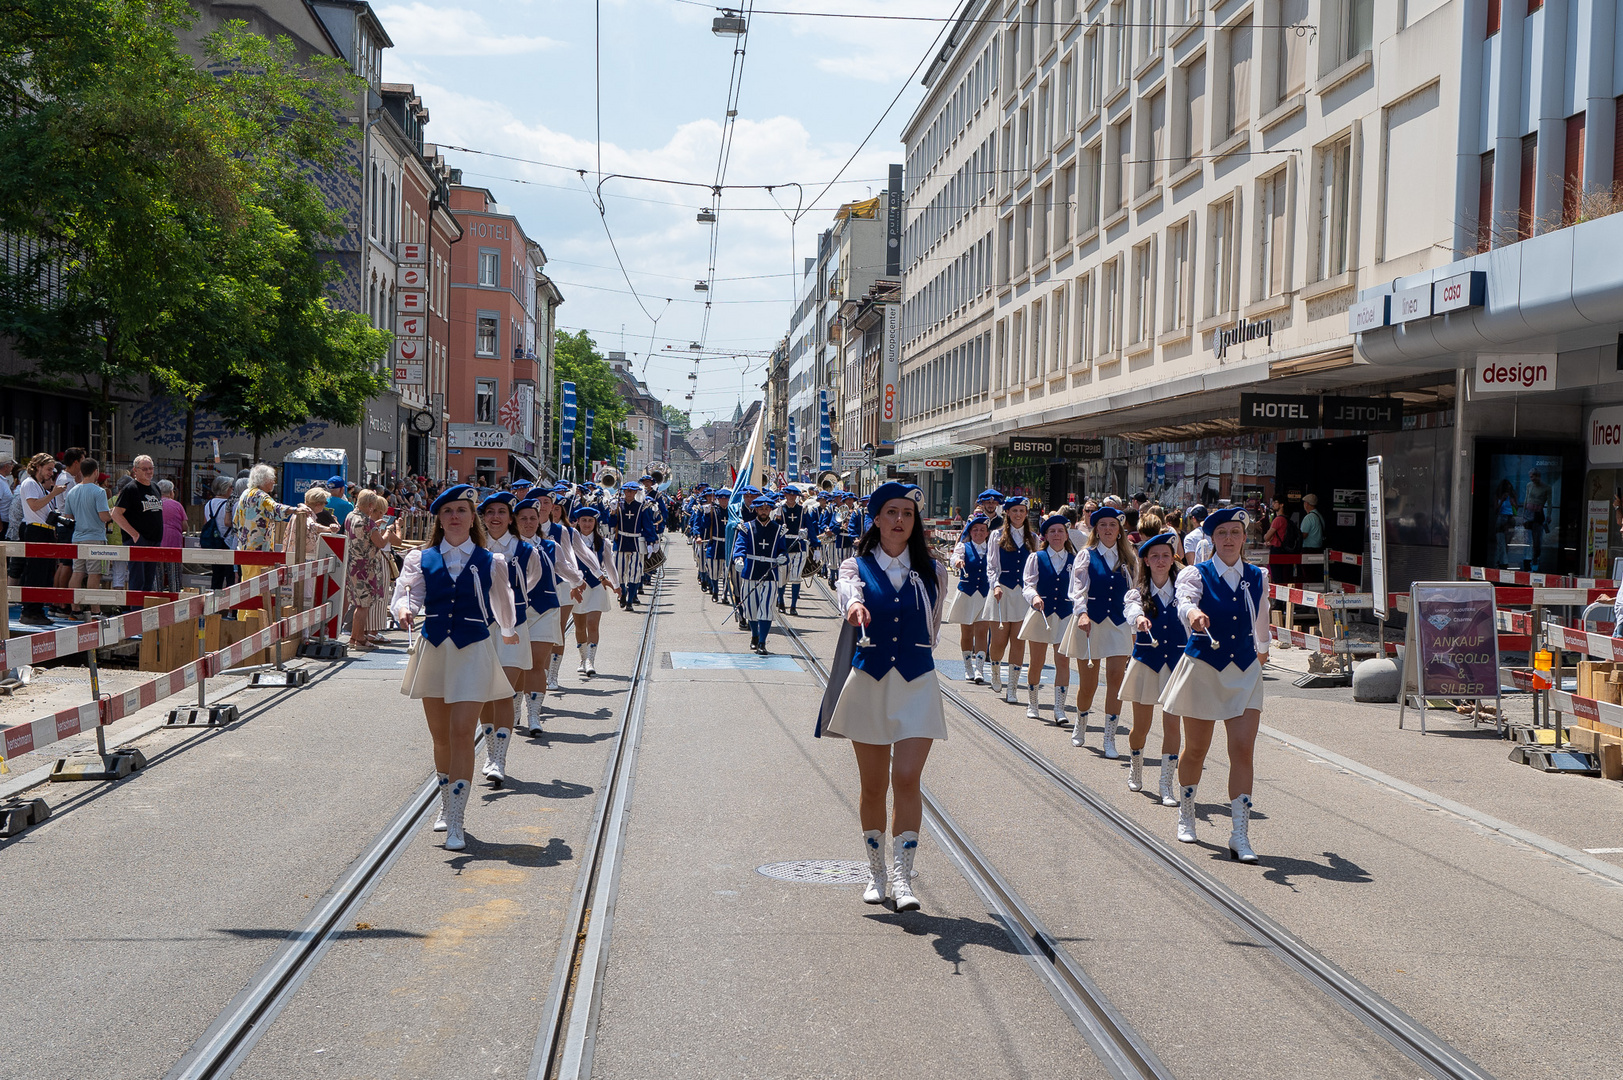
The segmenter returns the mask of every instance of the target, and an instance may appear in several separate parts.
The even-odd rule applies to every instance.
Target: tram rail
[[[1185,860],[1157,837],[974,704],[958,690],[943,680],[940,691],[949,703],[1090,811],[1110,830],[1186,886],[1258,944],[1325,993],[1430,1075],[1441,1080],[1494,1080],[1492,1075],[1434,1032],[1329,960],[1228,886]],[[785,628],[820,680],[826,682],[827,670],[792,627]],[[940,824],[952,820],[939,810],[938,800],[925,792],[926,815],[935,814]],[[825,581],[816,582],[825,599],[835,605],[835,596]],[[949,831],[949,843],[958,842]]]

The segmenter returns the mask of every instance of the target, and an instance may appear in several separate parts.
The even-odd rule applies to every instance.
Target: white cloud
[[[378,9],[379,18],[398,50],[409,55],[432,56],[505,56],[531,53],[557,47],[560,43],[543,36],[503,35],[491,30],[483,17],[474,11],[461,8],[437,8],[421,1],[405,5],[394,5]]]

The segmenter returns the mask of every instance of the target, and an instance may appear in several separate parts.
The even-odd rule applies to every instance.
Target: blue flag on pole
[[[775,472],[778,468],[778,455],[775,437],[775,433],[768,433],[767,439],[769,466]]]
[[[588,407],[585,413],[583,443],[581,455],[582,464],[589,464],[592,460],[593,432],[595,413],[595,407]]]
[[[819,472],[827,472],[833,469],[832,441],[828,413],[828,390],[819,390]]]
[[[800,482],[796,422],[795,418],[791,415],[788,419],[787,444],[787,473],[791,482]]]
[[[563,410],[560,435],[560,466],[564,469],[572,469],[574,461],[574,440],[577,416],[576,384],[572,382],[562,382]]]

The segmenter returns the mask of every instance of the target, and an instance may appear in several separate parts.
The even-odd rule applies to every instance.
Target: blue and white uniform
[[[797,606],[801,588],[800,583],[808,554],[813,519],[804,505],[797,500],[797,505],[790,507],[786,502],[774,513],[780,522],[786,546],[785,551],[786,562],[780,569],[778,580],[778,606],[783,607],[783,594],[786,586],[790,594],[790,607]]]
[[[1137,588],[1128,590],[1125,602],[1127,625],[1131,628],[1152,609],[1150,632],[1136,634],[1133,650],[1124,675],[1120,696],[1123,702],[1151,705],[1157,704],[1187,643],[1188,633],[1178,614],[1176,598],[1176,578],[1170,577],[1165,585],[1158,588],[1150,584],[1147,595]]]
[[[1062,642],[1062,649],[1067,655],[1084,660],[1100,660],[1110,657],[1131,655],[1133,646],[1132,621],[1125,616],[1125,600],[1132,587],[1128,568],[1122,564],[1115,548],[1089,547],[1078,555],[1071,580],[1069,594],[1079,613],[1085,610],[1090,621],[1090,628],[1084,634],[1079,620],[1074,620]]]
[[[487,544],[488,550],[502,555],[507,562],[510,584],[515,598],[516,620],[514,630],[520,641],[511,645],[498,641],[497,650],[503,667],[529,670],[533,664],[528,626],[530,612],[527,599],[533,584],[543,572],[543,564],[535,548],[511,530],[500,538],[490,537]]]
[[[696,528],[701,571],[706,587],[713,599],[719,600],[720,593],[725,584],[726,544],[726,510],[720,506],[708,502],[698,510]]]
[[[608,514],[607,521],[614,547],[616,573],[626,590],[625,604],[635,604],[644,572],[644,565],[647,552],[658,543],[657,512],[642,499],[632,502],[626,497],[641,489],[637,484],[624,484],[622,497]]]
[[[769,519],[764,525],[753,516],[740,523],[735,532],[732,553],[734,567],[739,573],[742,610],[745,620],[753,624],[765,623],[769,627],[775,607],[777,586],[777,574],[786,556],[786,542],[780,523]]]
[[[583,582],[578,566],[572,558],[565,561],[566,546],[554,541],[543,530],[532,540],[539,562],[536,575],[530,581],[527,599],[530,612],[528,627],[531,642],[559,646],[564,643],[561,609],[569,599],[568,591]]]
[[[985,621],[985,613],[991,590],[991,578],[989,573],[990,543],[977,544],[965,538],[960,545],[958,556],[962,561],[960,576],[945,613],[945,621],[965,625]]]
[[[877,548],[866,555],[845,560],[839,571],[838,601],[842,616],[854,602],[864,604],[872,619],[866,631],[871,645],[855,649],[850,669],[832,713],[821,732],[865,743],[890,744],[909,738],[947,739],[947,731],[932,650],[938,637],[948,583],[945,570],[936,562],[916,573],[906,550],[894,560]],[[934,579],[933,591],[926,583],[925,574]]]
[[[1267,653],[1269,642],[1267,569],[1242,561],[1232,567],[1215,557],[1182,570],[1177,578],[1176,599],[1180,619],[1187,628],[1191,612],[1197,608],[1211,619],[1210,633],[1192,633],[1160,700],[1164,712],[1211,721],[1234,719],[1249,709],[1260,709],[1263,704],[1262,658]]]
[[[1001,599],[989,594],[984,619],[997,623],[1020,623],[1029,611],[1029,605],[1023,593],[1023,574],[1027,559],[1034,551],[1032,534],[1029,523],[1018,528],[1007,525],[991,534],[988,545],[988,572],[991,586],[1003,586]],[[1013,551],[1004,551],[1002,542],[1005,532],[1009,533]]]
[[[586,593],[574,609],[575,616],[609,610],[609,595],[617,591],[619,586],[608,540],[597,526],[596,508],[586,509],[578,508],[572,515],[578,524],[574,534],[587,557],[583,558],[577,553],[577,567],[586,585]],[[589,532],[578,526],[590,523]]]
[[[1046,547],[1028,556],[1023,575],[1023,596],[1029,608],[1036,598],[1044,600],[1041,618],[1033,607],[1022,625],[1020,635],[1022,640],[1056,645],[1064,634],[1073,611],[1073,605],[1068,595],[1073,566],[1077,558],[1076,554],[1062,548],[1055,550]]]
[[[505,557],[481,547],[470,538],[458,546],[443,540],[434,547],[408,552],[389,607],[397,620],[421,614],[420,632],[413,644],[400,691],[411,698],[435,698],[450,702],[481,702],[504,699],[513,693],[497,652],[497,634],[513,635],[518,617]]]

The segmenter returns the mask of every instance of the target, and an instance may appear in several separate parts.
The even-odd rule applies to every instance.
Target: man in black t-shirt
[[[139,546],[160,546],[163,535],[162,494],[154,482],[155,464],[149,456],[142,455],[135,459],[131,468],[132,483],[121,492],[110,513],[130,543]],[[130,560],[129,589],[133,591],[152,591],[159,563]]]

